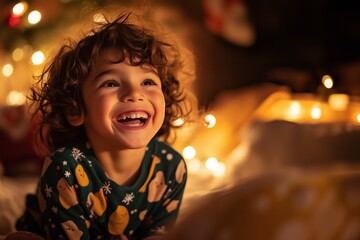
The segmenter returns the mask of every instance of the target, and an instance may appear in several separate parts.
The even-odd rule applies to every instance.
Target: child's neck
[[[110,152],[102,151],[96,152],[95,149],[95,154],[98,160],[103,167],[109,178],[120,185],[128,186],[133,184],[137,179],[140,173],[141,165],[145,152],[145,146],[144,148],[136,149],[121,150],[116,152]]]

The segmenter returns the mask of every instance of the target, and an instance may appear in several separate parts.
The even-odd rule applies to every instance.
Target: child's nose
[[[121,96],[121,100],[125,102],[132,102],[141,101],[145,98],[144,97],[140,89],[136,87],[132,86],[128,86],[122,91]]]

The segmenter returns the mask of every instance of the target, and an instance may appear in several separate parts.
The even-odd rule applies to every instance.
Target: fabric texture
[[[53,239],[105,239],[125,236],[129,239],[139,239],[164,232],[175,222],[181,202],[187,178],[186,165],[181,155],[168,145],[154,138],[147,147],[140,171],[140,175],[134,184],[130,186],[122,186],[111,180],[97,160],[90,147],[84,143],[68,145],[54,152],[45,160],[44,167],[37,195],[28,196],[27,203],[27,216],[20,219],[17,225],[18,230],[29,230]],[[33,222],[38,222],[40,227],[34,226]],[[30,215],[33,220],[28,221]],[[40,203],[34,205],[34,201]]]

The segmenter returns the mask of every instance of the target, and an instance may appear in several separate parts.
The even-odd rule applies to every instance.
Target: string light
[[[212,172],[215,177],[221,177],[225,174],[226,170],[226,165],[224,163],[220,162],[216,165],[216,169],[215,167]]]
[[[195,157],[196,156],[196,152],[195,148],[191,146],[188,146],[184,148],[182,153],[183,153],[184,158],[189,159],[191,159]]]
[[[311,117],[314,119],[319,119],[321,117],[322,113],[321,109],[319,108],[321,107],[316,106],[312,108],[311,111]]]
[[[28,22],[33,25],[38,23],[39,21],[40,23],[41,17],[42,17],[40,12],[36,10],[35,10],[31,12],[30,12],[28,16]]]
[[[35,65],[39,65],[43,63],[45,59],[45,58],[44,54],[40,51],[36,51],[35,54],[34,52],[31,59],[33,64]]]
[[[26,12],[28,4],[25,2],[22,2],[15,4],[12,10],[13,15],[21,17],[19,16],[21,16]]]
[[[172,122],[174,126],[182,126],[184,124],[184,120],[181,118],[179,118],[177,119]]]
[[[322,82],[324,86],[328,89],[331,89],[333,86],[333,80],[331,76],[329,75],[324,75],[322,78]]]
[[[93,15],[93,21],[97,23],[101,23],[105,22],[105,18],[103,14],[99,13],[97,13]]]
[[[291,102],[289,107],[288,116],[290,118],[298,118],[300,114],[301,110],[301,106],[299,102],[295,101],[294,101],[292,102]]]
[[[20,17],[12,15],[11,15],[8,20],[8,23],[11,28],[15,28],[15,27],[19,26],[19,25],[21,21]]]
[[[25,95],[23,93],[16,91],[12,91],[8,94],[7,99],[7,103],[10,105],[21,105],[25,103],[26,99]]]
[[[332,94],[331,96],[330,94],[328,101],[329,105],[333,110],[338,111],[344,111],[347,107],[349,103],[349,96],[346,94]]]
[[[8,77],[12,75],[13,71],[13,66],[10,64],[5,64],[2,69],[2,72],[5,77]]]
[[[219,162],[218,161],[215,157],[211,157],[207,159],[205,163],[205,164],[208,170],[209,169],[211,171],[213,171],[217,166]]]
[[[24,51],[20,48],[16,48],[12,53],[12,59],[15,61],[20,61],[24,56]]]
[[[209,128],[210,128],[214,127],[216,123],[216,119],[214,115],[210,114],[208,114],[204,117],[205,121],[205,126]]]

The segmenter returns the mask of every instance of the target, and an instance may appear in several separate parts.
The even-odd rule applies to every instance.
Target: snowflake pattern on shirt
[[[174,223],[177,217],[186,182],[187,174],[185,163],[181,155],[165,143],[153,139],[147,147],[140,171],[147,174],[142,174],[132,186],[122,186],[115,183],[108,177],[90,149],[88,149],[86,144],[73,144],[54,152],[47,160],[47,168],[41,179],[40,209],[42,209],[42,223],[50,229],[51,238],[66,237],[77,239],[100,239],[124,235],[132,239],[139,239],[163,232]]]

